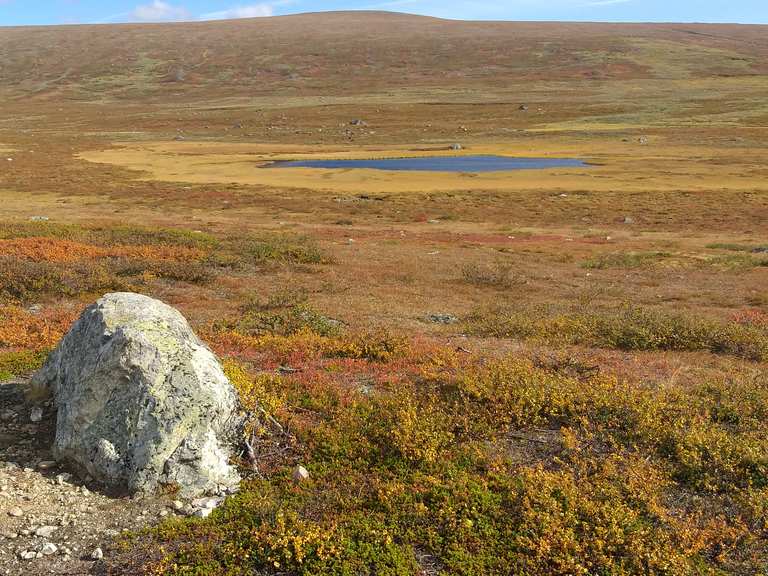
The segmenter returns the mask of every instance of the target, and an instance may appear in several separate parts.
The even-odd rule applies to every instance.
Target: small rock
[[[46,216],[33,216],[29,218],[30,221],[35,222],[46,222],[50,220],[50,218]]]
[[[34,423],[41,422],[43,415],[43,411],[41,407],[36,406],[31,409],[30,414],[30,421]]]
[[[178,511],[182,511],[184,508],[184,504],[182,501],[178,500],[174,500],[172,504],[173,509]]]
[[[199,508],[194,511],[192,515],[195,517],[202,518],[207,518],[212,513],[213,509],[209,508]]]
[[[35,536],[46,538],[50,538],[53,534],[58,528],[56,526],[52,526],[48,525],[49,526],[44,526],[40,527],[35,530]]]
[[[42,554],[47,556],[55,553],[58,551],[58,547],[54,544],[49,542],[44,545],[41,550]]]
[[[450,146],[450,149],[454,151],[458,151],[463,150],[463,146],[462,145],[458,143],[455,143]]]
[[[308,480],[310,476],[308,471],[303,466],[299,465],[294,468],[292,476],[294,482],[298,484]]]
[[[89,557],[93,560],[99,560],[103,559],[104,556],[103,551],[100,547],[95,548]]]
[[[0,420],[6,421],[14,419],[18,415],[13,410],[9,409],[6,409],[1,412],[0,413]]]
[[[625,216],[622,221],[625,224],[634,224],[635,222],[634,218],[627,216]]]
[[[45,470],[53,468],[57,466],[57,461],[47,460],[46,461],[42,461],[37,464],[38,469]]]
[[[68,483],[71,479],[72,475],[68,473],[61,473],[56,476],[55,480],[58,485],[64,485]]]
[[[23,510],[19,507],[12,507],[8,512],[9,515],[13,517],[19,517],[23,516]]]
[[[19,555],[21,559],[26,560],[32,560],[36,558],[38,554],[34,551],[28,550],[24,550],[26,551],[22,551]]]
[[[452,314],[442,313],[436,313],[427,315],[427,321],[432,323],[445,324],[453,324],[458,322],[458,318]]]

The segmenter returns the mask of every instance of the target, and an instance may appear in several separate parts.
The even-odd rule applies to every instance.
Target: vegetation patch
[[[623,350],[649,350],[708,351],[719,354],[726,354],[757,361],[768,360],[768,332],[761,327],[740,322],[723,322],[682,313],[626,305],[617,309],[599,310],[581,310],[552,306],[493,308],[478,310],[467,319],[467,328],[475,335],[529,339],[554,344],[575,344]]]
[[[245,271],[270,265],[307,265],[327,263],[331,260],[308,238],[283,234],[269,234],[232,236],[219,239],[207,234],[183,230],[161,229],[156,230],[137,227],[100,227],[88,228],[72,225],[60,225],[42,222],[0,224],[0,300],[23,302],[44,296],[74,296],[118,290],[138,291],[157,279],[195,284],[206,284],[222,270]]]
[[[747,573],[767,558],[756,531],[768,506],[768,455],[763,419],[768,412],[768,397],[764,380],[708,381],[690,389],[631,386],[599,373],[577,379],[511,357],[494,360],[413,341],[404,356],[368,360],[366,372],[376,378],[374,388],[350,387],[349,370],[332,370],[334,359],[297,351],[311,345],[306,333],[285,338],[294,348],[294,359],[303,358],[296,371],[275,376],[229,361],[227,369],[246,405],[262,406],[295,435],[295,443],[282,462],[244,485],[242,491],[206,520],[174,519],[126,541],[126,551],[144,550],[141,568],[153,574],[421,574],[426,559],[450,575],[692,574]],[[546,457],[534,457],[527,433],[552,430]],[[297,486],[289,475],[296,461],[309,467],[311,479]],[[253,353],[264,354],[259,366],[282,361],[262,341]]]

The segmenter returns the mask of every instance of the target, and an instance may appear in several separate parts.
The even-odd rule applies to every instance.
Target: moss
[[[48,350],[35,351],[24,350],[20,351],[0,351],[0,381],[7,380],[17,376],[28,375],[34,372],[42,366],[48,354]]]

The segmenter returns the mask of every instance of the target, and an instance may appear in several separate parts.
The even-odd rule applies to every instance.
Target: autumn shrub
[[[616,268],[625,269],[648,267],[672,257],[670,253],[654,251],[652,252],[615,252],[602,254],[594,256],[586,260],[582,263],[582,267],[589,269],[595,269],[600,270]]]
[[[577,344],[626,350],[667,350],[690,351],[703,350],[760,361],[768,359],[768,332],[742,323],[717,321],[681,313],[668,312],[660,309],[624,306],[617,309],[584,311],[551,307],[528,308],[522,307],[479,309],[467,319],[468,329],[475,334],[483,336],[508,337],[539,340],[544,342],[564,344]]]
[[[412,352],[413,344],[382,366],[392,376],[366,392],[347,387],[345,371],[317,371],[311,366],[333,361],[323,353],[309,358],[303,369],[282,374],[257,369],[265,360],[249,365],[227,359],[225,368],[246,406],[262,405],[296,433],[303,464],[310,470],[310,479],[297,486],[290,479],[291,460],[272,474],[252,479],[207,520],[172,520],[131,540],[130,548],[146,547],[150,574],[291,574],[304,575],[391,574],[415,576],[431,565],[445,575],[675,575],[751,573],[762,563],[761,540],[750,532],[766,525],[766,435],[764,423],[768,408],[766,379],[750,377],[709,381],[688,388],[632,385],[600,373],[573,378],[518,358],[469,357],[446,349]],[[260,337],[269,354],[273,337],[305,347],[311,341],[327,346],[330,337],[297,335]],[[534,457],[522,439],[539,430],[553,431],[544,453]],[[394,372],[408,366],[409,378],[395,378]]]
[[[228,242],[230,251],[237,256],[236,262],[241,262],[253,265],[264,265],[270,263],[309,264],[317,264],[330,263],[330,258],[320,249],[316,243],[306,236],[278,233],[272,233],[232,238]]]
[[[464,265],[461,269],[461,275],[463,280],[467,283],[477,286],[483,286],[492,287],[500,289],[507,289],[525,284],[526,278],[516,273],[512,263],[500,261],[489,263],[472,263]]]

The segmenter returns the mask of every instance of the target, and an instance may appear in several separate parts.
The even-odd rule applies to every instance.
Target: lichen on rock
[[[113,293],[105,296],[86,309],[33,379],[32,386],[52,392],[57,415],[54,455],[109,486],[131,492],[152,492],[162,485],[176,485],[184,496],[217,491],[239,482],[238,474],[230,464],[226,440],[238,424],[238,398],[215,356],[196,336],[183,316],[175,309],[157,300],[135,293]]]

